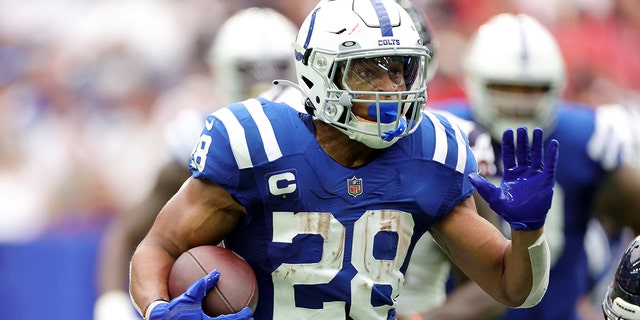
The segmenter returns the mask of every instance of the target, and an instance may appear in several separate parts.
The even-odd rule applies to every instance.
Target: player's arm
[[[508,308],[506,306],[498,302],[481,289],[475,282],[469,280],[468,276],[461,271],[456,265],[452,265],[451,270],[455,283],[455,287],[452,291],[448,293],[446,301],[440,306],[430,309],[420,316],[424,319],[472,320],[493,320],[500,319]],[[491,210],[486,202],[476,192],[474,195],[476,205],[481,216],[490,222],[498,228],[500,221],[497,215]]]
[[[510,224],[512,239],[508,240],[490,223],[478,215],[474,200],[470,197],[452,209],[449,214],[432,228],[431,233],[454,263],[485,291],[496,300],[509,307],[530,307],[538,303],[544,294],[547,285],[550,266],[549,251],[543,233],[543,226],[552,200],[558,145],[557,141],[552,140],[545,155],[543,151],[543,134],[541,129],[534,130],[532,145],[529,147],[526,128],[518,128],[517,150],[512,130],[506,130],[503,138],[503,160],[505,171],[502,183],[498,188],[476,173],[471,173],[469,177],[481,196],[488,202],[492,209]]]
[[[134,252],[131,263],[130,278],[130,290],[132,299],[143,315],[148,305],[153,301],[159,299],[169,300],[167,280],[171,268],[176,258],[190,248],[201,245],[210,244],[217,244],[237,226],[246,213],[243,207],[233,199],[231,195],[223,188],[213,183],[197,179],[189,178],[176,194],[170,199],[162,209],[150,230]]]
[[[449,256],[456,265],[486,292],[496,300],[509,307],[521,306],[531,291],[532,281],[531,263],[528,248],[533,245],[542,235],[542,229],[531,231],[514,231],[512,242],[507,239],[490,223],[476,213],[475,204],[471,197],[455,207],[442,221],[432,227],[431,232],[437,242]]]

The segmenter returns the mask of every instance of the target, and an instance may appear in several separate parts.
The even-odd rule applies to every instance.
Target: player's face
[[[486,85],[488,90],[492,105],[498,113],[504,116],[516,119],[530,119],[535,117],[539,112],[544,99],[551,87],[547,85],[518,85],[494,83]]]
[[[403,57],[378,57],[374,58],[364,58],[352,60],[346,74],[341,74],[339,79],[343,79],[343,86],[352,91],[367,92],[386,92],[390,93],[395,92],[405,91],[407,88],[405,81],[405,65]],[[366,120],[372,120],[368,114],[368,109],[371,103],[362,103],[354,101],[352,110],[355,115]],[[355,94],[354,100],[360,99],[375,100],[375,93],[370,94]],[[397,100],[399,97],[391,95],[380,95],[379,100]],[[344,67],[341,71],[345,71]]]
[[[388,92],[403,91],[407,89],[404,80],[404,69],[402,57],[379,57],[377,58],[370,58],[356,59],[351,62],[351,66],[347,74],[346,81],[348,88],[354,91],[371,91]]]

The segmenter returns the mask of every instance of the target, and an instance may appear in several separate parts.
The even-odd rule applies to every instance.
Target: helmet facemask
[[[373,54],[367,51],[351,50],[345,54],[338,54],[334,60],[328,76],[328,89],[324,98],[324,108],[313,113],[319,118],[332,125],[352,139],[376,149],[389,147],[400,138],[414,132],[422,118],[422,109],[426,101],[426,71],[429,57],[426,50],[419,54],[412,53],[400,54],[398,49],[393,52],[382,52]]]
[[[482,94],[481,92],[483,102],[490,106],[486,112],[490,117],[491,121],[484,121],[485,128],[497,139],[501,138],[502,132],[508,128],[514,128],[521,125],[531,128],[538,127],[544,130],[552,128],[555,124],[555,104],[558,97],[548,84],[539,84],[529,83],[522,85],[511,83],[506,84],[498,82],[494,83],[489,81],[484,87]]]

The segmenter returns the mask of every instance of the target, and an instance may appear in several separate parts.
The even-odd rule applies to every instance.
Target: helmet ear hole
[[[313,88],[314,84],[313,82],[306,77],[302,75],[301,80],[304,82],[305,86],[309,88],[309,89]]]

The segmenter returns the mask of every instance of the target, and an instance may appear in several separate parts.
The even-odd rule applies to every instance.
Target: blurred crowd
[[[281,11],[299,25],[317,0],[188,0],[91,0],[0,0],[0,242],[22,242],[32,240],[47,230],[67,221],[102,222],[140,200],[150,189],[156,171],[165,160],[163,127],[182,108],[210,110],[230,102],[212,79],[215,72],[207,62],[208,50],[221,23],[234,12],[249,6],[269,6]],[[640,2],[636,0],[414,0],[417,6],[425,8],[437,38],[439,70],[429,87],[429,101],[462,96],[459,58],[466,41],[479,25],[498,12],[524,12],[535,16],[548,26],[557,37],[568,64],[569,85],[564,95],[568,98],[595,106],[605,103],[618,103],[640,109]]]
[[[163,128],[180,109],[191,108],[208,109],[215,105],[226,104],[224,93],[218,95],[206,57],[218,27],[234,12],[248,6],[263,5],[260,1],[227,1],[193,0],[188,1],[148,0],[133,1],[119,0],[98,1],[76,0],[36,1],[0,0],[0,242],[21,242],[28,241],[59,225],[102,222],[141,199],[153,184],[157,168],[165,161]],[[300,1],[281,1],[276,6],[287,5],[286,10],[298,9]],[[306,15],[306,9],[300,10],[298,22]],[[296,20],[297,11],[289,14]]]

